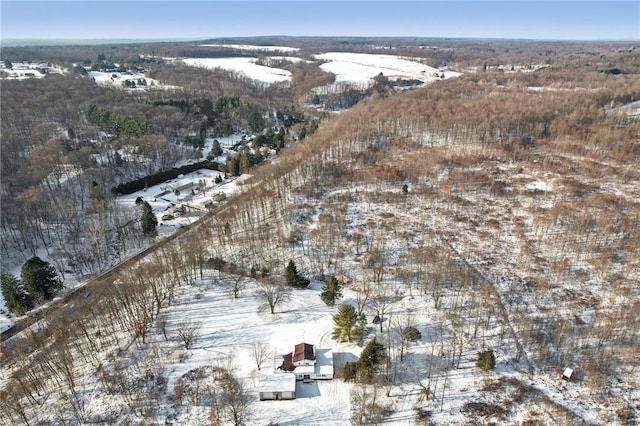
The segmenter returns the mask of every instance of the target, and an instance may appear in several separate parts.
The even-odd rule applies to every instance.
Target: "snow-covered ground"
[[[330,52],[315,55],[316,60],[326,61],[320,66],[324,71],[336,74],[336,79],[331,87],[338,87],[346,83],[367,86],[371,84],[373,78],[381,73],[392,81],[397,79],[410,80],[417,80],[427,83],[439,80],[439,79],[456,77],[461,74],[447,69],[437,69],[423,64],[416,58],[406,58],[390,55],[338,52]],[[266,84],[291,80],[291,73],[286,70],[257,64],[258,58],[186,58],[181,61],[188,65],[213,69],[218,68],[239,72],[251,79]],[[281,59],[293,62],[300,61],[300,58],[288,56],[286,57],[270,57],[262,60]]]
[[[285,69],[274,68],[256,64],[257,58],[235,57],[233,58],[186,58],[182,60],[185,64],[196,67],[201,67],[211,69],[219,68],[244,74],[247,78],[258,81],[262,83],[269,84],[291,80],[291,73]]]
[[[117,208],[128,209],[135,209],[135,200],[140,197],[151,205],[159,224],[157,231],[160,238],[168,236],[180,228],[197,220],[205,214],[208,208],[214,207],[237,195],[242,189],[241,183],[248,177],[247,175],[225,180],[221,183],[215,183],[216,177],[220,175],[224,178],[224,173],[207,169],[202,169],[195,172],[185,174],[161,184],[155,185],[128,195],[118,196],[115,201]],[[239,133],[217,139],[224,151],[223,155],[215,159],[218,163],[224,164],[234,145],[248,135]],[[74,274],[66,273],[64,283],[64,288],[60,296],[85,284],[86,280]],[[3,296],[0,293],[0,332],[9,329],[14,323],[14,318],[4,314],[7,310]],[[211,150],[214,138],[207,138],[202,153],[202,158],[206,158]],[[2,271],[19,278],[21,265],[14,265],[12,269]],[[48,252],[43,248],[38,253],[39,257],[45,261],[49,260]]]
[[[1,62],[1,68],[0,77],[5,77],[9,79],[14,79],[21,80],[33,78],[44,78],[48,73],[63,74],[64,70],[57,66],[52,66],[46,63],[42,63],[36,64],[28,62],[14,62],[11,69],[5,67],[5,63]]]
[[[198,46],[205,47],[226,47],[241,50],[254,50],[272,52],[295,52],[299,50],[299,48],[283,46],[263,46],[259,45],[237,44],[202,44]]]
[[[252,415],[246,424],[343,424],[350,411],[349,394],[351,386],[340,380],[321,381],[309,384],[297,383],[296,389],[297,399],[290,401],[258,401],[258,372],[252,352],[253,343],[264,343],[272,354],[274,350],[292,349],[295,344],[303,342],[314,344],[318,348],[330,348],[336,351],[357,355],[362,351],[356,345],[338,344],[330,338],[333,322],[330,314],[337,309],[327,307],[318,296],[321,283],[315,282],[306,290],[293,291],[289,302],[276,310],[275,315],[259,312],[262,301],[257,295],[257,283],[248,280],[247,287],[237,300],[222,286],[208,287],[202,283],[198,286],[183,289],[179,302],[168,311],[168,330],[175,329],[182,321],[190,319],[200,323],[199,339],[184,361],[167,366],[169,389],[173,388],[176,379],[190,370],[206,365],[227,365],[231,362],[237,376],[242,380],[250,395]],[[188,416],[179,416],[176,420],[181,424],[196,425],[206,423],[209,412],[208,407],[198,407],[189,411]],[[269,356],[260,372],[273,373],[273,356]],[[162,337],[156,333],[155,340],[163,345]],[[181,344],[173,340],[167,346],[174,347]],[[164,420],[161,413],[157,421]]]
[[[136,85],[127,88],[139,90],[151,88],[162,88],[164,89],[175,88],[174,86],[164,85],[160,84],[157,80],[150,78],[143,73],[135,72],[112,72],[88,71],[88,75],[98,84],[105,85],[113,85],[117,87],[123,87],[127,81]]]
[[[343,303],[355,304],[355,294],[348,288],[344,290],[344,296],[335,307],[327,307],[320,299],[321,282],[313,281],[307,289],[291,291],[289,300],[276,308],[276,314],[264,312],[256,281],[246,278],[238,299],[234,299],[230,286],[231,275],[221,279],[216,271],[206,271],[206,276],[192,285],[179,288],[176,301],[165,313],[167,341],[158,327],[151,328],[144,345],[138,343],[120,352],[120,356],[142,359],[153,353],[161,354],[168,392],[155,408],[153,420],[159,424],[169,420],[174,424],[197,425],[208,423],[210,406],[194,403],[175,404],[171,402],[176,383],[191,371],[208,366],[222,366],[231,370],[240,379],[249,395],[249,416],[245,424],[336,425],[348,424],[352,411],[351,394],[358,385],[345,382],[340,378],[296,384],[296,399],[285,401],[259,401],[259,374],[270,374],[274,372],[273,355],[292,349],[295,344],[304,342],[315,345],[317,349],[331,349],[334,354],[334,369],[338,370],[347,361],[357,360],[363,348],[351,343],[338,343],[330,336],[334,326],[332,316]],[[387,397],[382,387],[377,388],[377,402],[389,408],[393,413],[386,423],[397,425],[411,424],[415,405],[420,396],[419,376],[424,374],[432,345],[428,344],[429,339],[436,339],[435,331],[430,328],[433,307],[424,299],[404,294],[393,303],[387,318],[397,320],[410,312],[424,337],[406,350],[403,363],[398,366],[397,384]],[[464,421],[464,415],[455,411],[463,399],[477,391],[481,381],[473,378],[472,357],[466,355],[461,370],[449,374],[447,388],[448,397],[436,417],[454,423]],[[126,410],[122,401],[106,392],[95,376],[87,376],[80,388],[93,389],[90,402],[86,407],[87,418],[104,418],[105,413]],[[197,339],[190,349],[186,350],[177,334],[187,321],[198,326]],[[265,345],[269,353],[259,371],[252,351],[256,343]],[[382,340],[377,327],[370,322],[368,341],[376,335]],[[398,354],[394,349],[393,358],[397,359]]]
[[[130,194],[120,196],[115,200],[116,208],[127,209],[135,209],[135,200],[139,197],[150,204],[158,220],[158,238],[167,237],[183,227],[196,221],[206,213],[208,208],[218,206],[242,191],[241,182],[246,179],[247,175],[225,180],[221,183],[215,184],[215,178],[220,175],[225,176],[222,172],[206,169],[202,169],[195,172],[185,174],[161,184]],[[64,283],[64,288],[60,296],[85,284],[86,280],[73,274],[66,273]],[[0,313],[0,332],[10,328],[14,322],[13,318]],[[13,269],[5,272],[10,273],[19,278],[21,265],[16,265]],[[5,300],[0,294],[0,310],[6,312]],[[44,260],[48,260],[47,252],[43,249],[37,254]],[[221,201],[214,201],[215,197]],[[176,192],[177,188],[183,189]]]
[[[437,69],[423,64],[414,58],[404,58],[399,56],[341,52],[330,52],[316,55],[315,59],[326,61],[321,67],[324,71],[336,74],[335,86],[341,83],[358,83],[367,84],[374,77],[381,73],[390,80],[403,79],[421,80],[425,83],[435,81],[442,77],[447,78],[459,76],[461,74],[445,69]]]

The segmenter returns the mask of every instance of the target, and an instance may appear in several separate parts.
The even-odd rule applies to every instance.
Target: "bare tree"
[[[30,426],[30,418],[27,412],[27,407],[22,401],[21,395],[15,392],[10,392],[3,390],[0,393],[0,407],[2,408],[0,411],[0,419],[7,422],[9,424],[16,422],[16,418],[20,419],[25,425]]]
[[[231,422],[236,426],[244,424],[250,412],[250,398],[246,390],[238,378],[235,377],[229,370],[225,370],[218,380],[220,387],[224,390],[221,396],[220,400],[222,407],[222,414],[225,419]]]
[[[370,251],[370,253],[365,262],[366,267],[371,269],[373,273],[374,281],[379,284],[382,282],[383,277],[384,273],[384,269],[387,261],[385,255],[384,248],[378,248],[376,247]]]
[[[258,296],[263,300],[263,304],[260,308],[262,312],[269,310],[271,314],[274,314],[276,307],[289,300],[290,297],[289,290],[283,286],[264,281],[260,286],[258,290]]]
[[[263,342],[254,342],[252,345],[252,352],[258,371],[261,369],[263,364],[270,358],[271,352],[268,345]]]
[[[180,322],[177,326],[177,334],[179,338],[183,343],[186,350],[190,349],[195,342],[199,336],[199,332],[202,324],[189,320],[185,320]]]
[[[410,342],[414,342],[422,338],[420,331],[416,328],[414,319],[411,312],[409,312],[405,319],[401,321],[397,321],[395,330],[397,333],[398,338],[400,342],[400,362],[403,362],[404,358],[404,352],[408,347]]]
[[[371,284],[367,283],[365,278],[363,276],[363,282],[361,287],[352,287],[355,294],[355,298],[357,307],[357,314],[359,317],[363,314],[365,306],[370,298],[371,292]]]
[[[166,315],[161,313],[157,316],[156,320],[156,324],[158,328],[162,333],[165,340],[166,341],[168,341],[168,339],[166,331],[167,320]]]
[[[351,395],[351,401],[353,409],[350,419],[351,424],[355,425],[374,424],[381,424],[387,416],[391,413],[389,405],[383,403],[378,400],[378,387],[374,385],[361,384],[352,390]]]
[[[380,333],[384,332],[383,331],[383,325],[384,317],[392,301],[392,297],[390,291],[385,287],[383,288],[379,287],[371,300],[371,304],[376,312],[376,316],[374,319],[374,323],[379,323],[380,329]]]
[[[240,269],[235,269],[232,274],[228,274],[228,278],[231,282],[231,290],[233,294],[234,299],[238,298],[241,292],[246,286],[247,282],[246,283],[245,278],[243,275],[243,271]]]

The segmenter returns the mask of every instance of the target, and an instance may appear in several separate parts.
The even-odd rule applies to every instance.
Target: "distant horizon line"
[[[348,35],[280,35],[275,34],[271,35],[194,37],[172,37],[168,38],[156,37],[119,38],[115,37],[96,37],[92,38],[80,37],[34,38],[0,38],[0,47],[34,47],[41,46],[121,44],[146,42],[150,43],[173,42],[194,42],[224,39],[256,39],[279,38],[302,39],[306,38],[329,39],[352,38],[389,39],[415,39],[438,40],[479,40],[549,42],[568,42],[572,43],[587,42],[595,42],[634,43],[640,41],[634,38],[624,39],[595,39],[531,38],[515,37],[511,38],[501,37],[425,36],[400,35],[396,36]]]

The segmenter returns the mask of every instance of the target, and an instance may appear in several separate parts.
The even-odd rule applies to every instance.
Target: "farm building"
[[[294,350],[292,352],[281,354],[276,353],[275,366],[275,373],[290,372],[295,375],[296,380],[308,381],[322,379],[332,379],[334,374],[333,367],[333,359],[331,349],[316,349],[315,346],[307,343],[301,343],[294,346]]]
[[[259,396],[260,400],[278,400],[295,399],[296,379],[295,375],[290,373],[276,373],[272,374],[261,374],[259,377]]]

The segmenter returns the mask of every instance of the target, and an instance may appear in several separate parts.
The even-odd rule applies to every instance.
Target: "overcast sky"
[[[199,39],[222,37],[273,35],[310,36],[392,36],[588,40],[640,40],[640,1],[490,1],[288,1],[128,1],[1,1],[1,35],[2,39]]]

